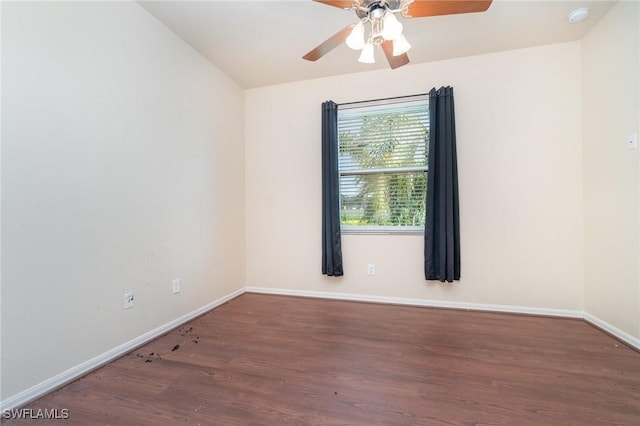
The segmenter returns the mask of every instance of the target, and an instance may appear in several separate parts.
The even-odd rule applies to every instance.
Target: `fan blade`
[[[409,61],[408,55],[405,53],[397,56],[393,56],[393,41],[385,41],[380,44],[383,50],[391,68],[394,69],[407,64]]]
[[[344,42],[351,32],[355,24],[351,24],[346,27],[335,34],[315,48],[302,57],[303,59],[311,61],[315,61],[317,60]]]
[[[416,0],[405,5],[402,10],[402,15],[406,18],[412,18],[466,13],[481,12],[486,11],[491,4],[493,0]]]
[[[314,0],[315,2],[322,3],[327,5],[344,9],[350,9],[353,5],[353,0]]]

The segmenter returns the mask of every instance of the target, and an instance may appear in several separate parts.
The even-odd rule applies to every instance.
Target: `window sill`
[[[424,228],[420,227],[416,227],[378,226],[373,227],[355,226],[347,226],[343,225],[341,228],[341,235],[407,235],[424,236]]]

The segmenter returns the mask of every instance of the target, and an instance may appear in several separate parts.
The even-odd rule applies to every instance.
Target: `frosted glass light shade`
[[[383,22],[382,37],[386,40],[394,40],[402,35],[403,26],[397,19],[393,13],[387,11],[383,18]]]
[[[393,56],[397,56],[407,52],[411,47],[411,46],[408,42],[404,36],[404,35],[400,34],[400,36],[396,38],[393,42]]]
[[[361,55],[360,56],[358,60],[359,62],[364,63],[370,64],[375,63],[374,52],[374,48],[373,44],[369,43],[366,43],[362,49]]]
[[[363,48],[365,44],[364,35],[364,26],[362,22],[355,25],[349,36],[347,37],[346,42],[348,47],[355,50],[359,50]]]

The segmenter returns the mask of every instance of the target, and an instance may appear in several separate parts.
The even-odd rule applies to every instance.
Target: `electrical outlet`
[[[127,292],[129,293],[125,293],[124,298],[125,299],[124,304],[124,309],[129,309],[133,307],[134,307],[134,293],[132,292]]]
[[[179,279],[174,279],[172,282],[172,293],[175,294],[179,293],[181,290],[181,280]]]
[[[368,264],[367,269],[368,276],[369,275],[375,275],[375,265],[373,264]]]

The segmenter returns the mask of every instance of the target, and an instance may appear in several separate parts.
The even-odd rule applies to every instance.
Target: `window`
[[[341,230],[345,232],[422,233],[424,229],[426,195],[428,135],[429,123],[428,96],[413,96],[389,100],[340,105],[338,111],[338,127]]]

